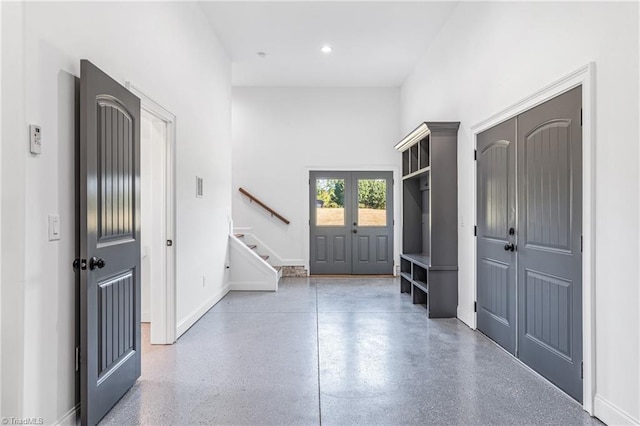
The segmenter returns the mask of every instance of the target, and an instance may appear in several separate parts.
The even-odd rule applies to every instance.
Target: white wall
[[[2,136],[3,135],[2,128],[2,103],[0,100],[0,189],[2,186]],[[2,379],[2,328],[0,324],[0,416],[2,413],[2,385],[1,387]],[[2,55],[0,55],[0,99],[2,99]],[[2,241],[2,199],[0,196],[0,241]],[[0,300],[2,296],[2,265],[0,261]],[[2,51],[2,31],[0,31],[0,51]],[[0,27],[2,24],[2,7],[0,7]],[[2,303],[0,302],[0,318],[2,318]],[[2,248],[0,243],[0,260],[2,259]]]
[[[23,384],[24,359],[24,335],[25,217],[25,196],[24,191],[25,167],[28,131],[24,116],[24,68],[21,5],[4,3],[0,4],[2,11],[1,31],[2,35],[2,83],[2,158],[1,173],[2,225],[1,245],[2,285],[0,298],[2,319],[1,323],[2,345],[1,367],[2,371],[2,416],[18,413],[22,413],[24,389]],[[6,265],[14,266],[9,269]]]
[[[596,394],[602,404],[596,404],[596,414],[606,422],[640,421],[640,387],[638,291],[639,276],[637,265],[640,254],[638,243],[628,244],[624,240],[640,232],[638,194],[639,187],[638,112],[638,4],[632,3],[461,3],[402,87],[402,130],[407,133],[423,120],[459,120],[459,255],[460,267],[459,290],[459,317],[468,324],[473,324],[473,245],[472,228],[475,215],[472,156],[474,143],[470,127],[475,125],[591,61],[596,63],[595,208],[596,280]]]
[[[392,148],[399,138],[399,88],[237,88],[233,90],[232,122],[233,126],[233,211],[234,226],[253,228],[252,232],[279,255],[286,265],[303,265],[308,252],[308,169],[391,169],[400,167],[400,156]],[[287,226],[253,204],[237,191],[242,186],[292,222]]]
[[[79,60],[85,57],[123,84],[128,80],[177,115],[177,316],[184,328],[194,321],[199,313],[224,292],[228,221],[231,212],[230,63],[196,3],[10,3],[2,2],[2,99],[3,125],[2,168],[2,265],[13,265],[2,269],[2,324],[3,416],[43,416],[46,425],[62,418],[76,403],[76,377],[74,371],[74,348],[77,344],[76,287],[71,265],[76,250],[74,188],[74,79],[79,76]],[[43,130],[43,154],[37,157],[28,154],[28,123],[39,123]],[[47,214],[60,213],[62,238],[57,242],[47,242]],[[205,198],[195,199],[195,174],[205,178]]]

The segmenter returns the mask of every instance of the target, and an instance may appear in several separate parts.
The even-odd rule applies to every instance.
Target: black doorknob
[[[508,243],[510,244],[505,244],[504,249],[505,251],[509,251],[513,252],[515,249],[515,245],[512,243]]]
[[[95,257],[90,258],[89,267],[92,270],[97,269],[95,268],[102,269],[106,264],[106,263],[102,258],[98,259]]]
[[[358,232],[357,229],[353,229],[352,232],[352,233],[356,234]]]

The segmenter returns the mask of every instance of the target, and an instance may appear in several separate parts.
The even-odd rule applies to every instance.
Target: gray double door
[[[581,251],[582,207],[582,160],[581,87],[577,87],[557,97],[477,135],[477,328],[577,400],[582,402],[582,255]]]
[[[393,274],[393,185],[392,172],[365,171],[361,172],[339,171],[312,171],[310,175],[310,274]]]
[[[80,257],[76,263],[80,276],[80,333],[81,419],[83,425],[95,425],[133,385],[141,373],[140,288],[140,100],[88,61],[82,59],[80,90],[80,134],[79,177]]]

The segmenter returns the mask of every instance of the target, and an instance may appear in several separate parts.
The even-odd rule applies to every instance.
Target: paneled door
[[[477,219],[477,257],[478,329],[577,400],[582,402],[582,254],[581,250],[582,226],[582,162],[581,87],[577,87],[482,133],[477,136]]]
[[[141,373],[140,294],[140,100],[88,61],[82,59],[80,91],[80,135],[81,143],[79,160],[80,176],[80,257],[76,265],[81,270],[80,309],[81,346],[80,351],[81,398],[81,420],[83,425],[95,425],[133,385]]]
[[[478,202],[477,223],[477,328],[515,356],[516,347],[516,267],[514,251],[514,238],[516,223],[516,164],[515,160],[516,148],[515,137],[516,119],[514,118],[477,135],[477,198]]]
[[[393,200],[392,193],[393,181],[391,172],[351,172],[315,171],[310,173],[310,274],[393,274]]]
[[[352,197],[351,172],[310,172],[310,274],[352,274],[352,214],[351,202]]]
[[[353,247],[352,274],[393,274],[393,206],[392,189],[393,185],[392,172],[352,172],[352,189],[353,227],[352,231]]]
[[[518,241],[519,325],[518,342],[520,359],[553,382],[577,400],[582,401],[581,365],[582,361],[582,256],[581,244],[582,231],[582,171],[581,86],[518,116],[518,167],[519,172]]]

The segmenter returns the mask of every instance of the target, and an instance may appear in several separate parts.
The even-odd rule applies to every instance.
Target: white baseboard
[[[80,404],[79,404],[69,410],[61,419],[56,422],[55,426],[75,426],[80,424],[80,416],[79,418],[80,410]]]
[[[273,284],[265,281],[247,281],[243,282],[234,282],[230,283],[230,290],[237,291],[277,291],[277,283],[275,289]]]
[[[218,302],[229,292],[230,288],[229,284],[225,284],[222,288],[214,297],[210,298],[189,314],[183,319],[178,322],[177,326],[176,339],[180,337],[183,334],[192,326],[208,311]]]
[[[472,329],[475,329],[474,325],[474,317],[475,313],[471,310],[464,309],[459,306],[458,305],[457,312],[457,318],[464,323],[469,327]]]
[[[596,393],[594,400],[594,415],[603,422],[608,425],[636,425],[640,424],[639,419],[633,419],[630,415],[619,408]]]

